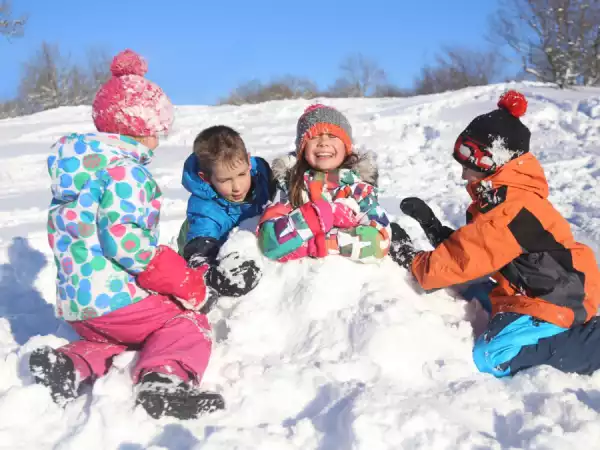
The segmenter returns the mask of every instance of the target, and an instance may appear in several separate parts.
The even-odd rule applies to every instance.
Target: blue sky
[[[22,64],[35,52],[43,40],[56,44],[74,59],[83,58],[87,47],[102,47],[112,54],[129,47],[145,56],[149,63],[148,78],[158,83],[177,104],[212,104],[242,82],[257,78],[266,81],[281,75],[290,74],[309,77],[325,88],[337,78],[339,62],[348,54],[359,52],[376,60],[386,71],[391,81],[403,87],[409,87],[423,64],[432,61],[437,50],[444,45],[461,45],[478,49],[487,47],[485,36],[489,16],[496,8],[497,0],[277,0],[106,0],[102,1],[62,0],[12,0],[15,13],[24,12],[30,14],[25,37],[9,42],[0,39],[0,57],[2,61],[2,76],[0,80],[0,97],[10,97],[16,92]]]

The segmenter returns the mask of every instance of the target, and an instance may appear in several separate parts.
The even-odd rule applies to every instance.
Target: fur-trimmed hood
[[[348,166],[344,166],[344,168],[354,171],[362,181],[377,187],[379,174],[377,164],[377,154],[372,151],[356,151],[354,154],[358,157],[355,162]],[[280,186],[287,186],[293,168],[296,163],[297,159],[295,152],[276,158],[272,161],[271,168],[275,179]]]

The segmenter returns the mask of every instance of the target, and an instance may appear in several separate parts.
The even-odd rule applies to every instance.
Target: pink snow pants
[[[212,347],[210,326],[205,315],[194,311],[186,310],[169,297],[160,295],[150,295],[140,302],[127,306],[99,317],[70,323],[82,339],[57,349],[72,359],[81,380],[100,377],[106,373],[111,366],[112,358],[127,350],[141,350],[134,371],[133,378],[136,383],[144,372],[152,371],[176,375],[184,380],[199,383],[208,364]]]

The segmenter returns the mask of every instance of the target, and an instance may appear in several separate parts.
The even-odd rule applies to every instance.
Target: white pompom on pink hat
[[[144,78],[148,68],[146,61],[140,55],[128,49],[121,52],[114,57],[110,68],[112,76],[98,91],[92,105],[92,115],[96,128],[101,132],[114,133],[138,137],[154,136],[168,133],[173,121],[173,107],[170,100],[159,86]]]

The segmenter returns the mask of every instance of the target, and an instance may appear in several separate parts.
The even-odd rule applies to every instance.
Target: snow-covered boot
[[[148,372],[140,379],[136,404],[142,405],[150,416],[157,419],[163,416],[169,416],[182,420],[193,419],[202,414],[224,409],[225,405],[223,397],[217,393],[199,390],[197,387],[185,382],[176,376],[155,372]]]
[[[43,347],[35,350],[31,354],[29,362],[30,370],[36,383],[45,386],[49,388],[53,399],[59,406],[63,407],[70,401],[79,396],[79,385],[73,361],[66,355],[57,351],[50,347]]]

